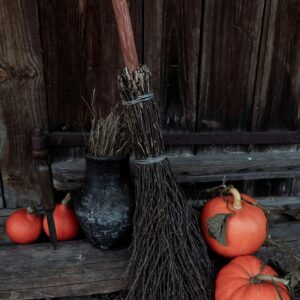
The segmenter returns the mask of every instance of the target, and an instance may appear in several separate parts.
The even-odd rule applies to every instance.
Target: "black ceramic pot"
[[[80,224],[90,242],[101,249],[121,248],[130,242],[130,238],[132,226],[133,216],[134,202],[131,191],[129,164],[129,156],[111,157],[95,157],[86,155],[86,176],[85,183],[82,189],[74,193],[74,208]]]

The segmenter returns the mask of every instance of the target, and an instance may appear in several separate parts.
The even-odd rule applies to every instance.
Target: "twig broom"
[[[125,113],[125,121],[131,137],[131,143],[136,159],[136,204],[134,220],[134,228],[131,259],[127,271],[131,286],[127,298],[129,300],[194,300],[198,299],[205,300],[211,299],[212,285],[212,269],[205,245],[200,234],[196,219],[174,177],[164,153],[164,148],[158,108],[154,100],[150,85],[150,70],[145,66],[139,66],[130,19],[127,0],[112,0],[119,32],[124,60],[126,67],[119,76],[119,82]]]

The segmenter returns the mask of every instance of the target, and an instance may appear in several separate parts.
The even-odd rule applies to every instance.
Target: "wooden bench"
[[[0,217],[0,299],[33,299],[108,293],[127,288],[127,280],[121,277],[126,267],[130,253],[128,249],[116,251],[102,251],[95,248],[85,239],[58,243],[58,250],[53,250],[51,245],[45,238],[38,243],[22,246],[12,244],[5,235],[4,224],[7,217],[13,210],[9,209],[1,209]],[[198,182],[221,181],[225,175],[230,180],[293,177],[300,175],[300,159],[299,154],[290,152],[282,153],[251,153],[212,155],[206,155],[199,157],[190,157],[170,158],[171,165],[179,182]],[[300,197],[265,197],[256,199],[271,211],[275,217],[275,222],[270,229],[270,236],[276,241],[285,245],[300,256],[300,249],[299,235],[300,227]],[[78,188],[84,180],[85,165],[83,160],[58,162],[52,164],[53,179],[56,189],[66,191]],[[288,271],[294,267],[284,259],[272,248],[264,246],[257,255],[267,262],[278,262],[281,268]],[[197,209],[203,204],[203,200],[195,199],[188,199],[189,203]]]
[[[3,221],[6,219],[5,212],[9,213],[12,211],[3,209],[1,213],[0,242],[0,299],[6,300],[11,299],[34,299],[109,293],[127,288],[127,282],[122,277],[128,261],[129,255],[128,249],[116,251],[102,251],[94,247],[86,240],[78,240],[58,243],[58,249],[54,250],[49,242],[42,242],[29,245],[15,245],[10,243],[4,232]],[[299,241],[300,221],[284,221],[276,224],[271,227],[270,233],[273,239],[285,243],[300,256],[300,245]],[[290,269],[293,267],[281,260],[280,256],[276,256],[273,250],[268,247],[263,247],[257,255],[267,262],[271,259],[274,261],[277,259],[281,262],[281,268]],[[270,200],[261,198],[259,202],[273,204],[277,199]],[[296,203],[300,204],[300,198],[293,199],[283,199],[293,204]],[[269,206],[272,211],[276,210],[277,206]]]

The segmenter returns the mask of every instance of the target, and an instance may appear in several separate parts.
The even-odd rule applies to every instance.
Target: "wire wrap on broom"
[[[141,102],[146,102],[154,99],[154,93],[152,92],[147,94],[146,94],[138,96],[138,97],[130,101],[122,101],[122,104],[125,106],[129,106],[134,105]]]
[[[166,160],[166,155],[159,155],[161,156],[151,157],[141,160],[135,160],[135,163],[143,165],[158,163],[164,160],[165,158]]]

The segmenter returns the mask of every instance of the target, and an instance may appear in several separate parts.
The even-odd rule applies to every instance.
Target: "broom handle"
[[[120,40],[125,65],[131,72],[135,70],[139,65],[139,63],[135,44],[133,32],[132,27],[127,0],[112,0],[114,11],[118,29]]]

